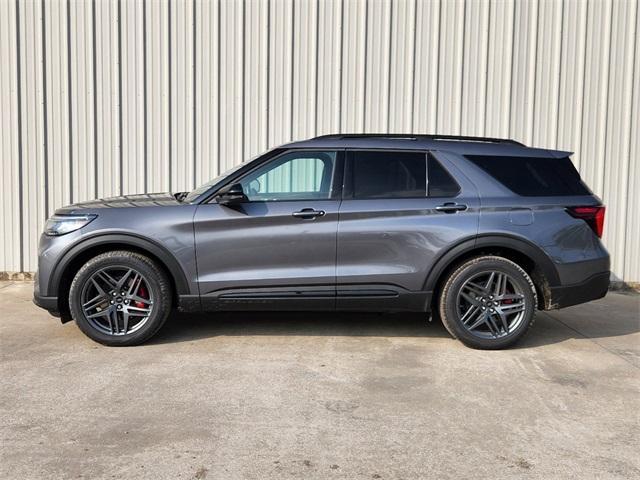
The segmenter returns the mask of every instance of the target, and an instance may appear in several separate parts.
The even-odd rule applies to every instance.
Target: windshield
[[[259,154],[235,166],[216,177],[212,179],[188,193],[184,198],[184,202],[189,203],[193,201],[198,197],[204,193],[210,188],[216,184],[222,181],[227,177],[240,169],[257,158],[263,154]]]

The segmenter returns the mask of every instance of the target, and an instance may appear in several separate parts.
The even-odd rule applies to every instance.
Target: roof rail
[[[314,137],[314,139],[346,139],[369,138],[382,138],[404,140],[413,140],[424,139],[422,140],[463,141],[496,143],[513,144],[513,145],[526,146],[522,143],[511,139],[504,139],[488,137],[474,136],[445,135],[431,134],[401,134],[403,133],[393,134],[388,133],[380,134],[371,133],[363,134],[350,134],[331,134]]]

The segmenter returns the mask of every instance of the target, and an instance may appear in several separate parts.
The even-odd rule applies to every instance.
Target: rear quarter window
[[[469,155],[465,157],[475,164],[516,194],[524,196],[557,196],[590,195],[593,194],[582,181],[578,172],[573,165],[569,157],[559,158],[497,156],[483,156]]]

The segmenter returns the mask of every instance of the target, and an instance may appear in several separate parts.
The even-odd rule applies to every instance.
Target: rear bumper
[[[594,275],[582,282],[570,285],[554,287],[550,287],[550,296],[549,309],[557,309],[588,302],[594,300],[604,297],[608,290],[610,282],[610,272],[606,271]]]

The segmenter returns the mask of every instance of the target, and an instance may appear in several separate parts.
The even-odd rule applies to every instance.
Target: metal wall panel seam
[[[22,212],[19,205],[19,185],[17,172],[20,167],[18,152],[19,143],[17,137],[17,120],[18,108],[17,97],[18,77],[16,72],[17,66],[16,6],[16,2],[0,2],[0,64],[4,66],[0,71],[0,148],[2,175],[0,175],[0,203],[2,211],[0,218],[0,246],[1,258],[4,268],[11,271],[20,271],[19,230],[14,227],[19,223]]]
[[[16,0],[15,18],[16,24],[16,52],[17,96],[17,113],[18,157],[18,178],[19,216],[19,261],[20,271],[24,271],[25,256],[24,247],[24,199],[23,176],[23,134],[22,111],[22,56],[20,37],[21,33],[20,28],[20,1]]]
[[[168,74],[167,76],[168,86],[167,90],[168,94],[167,102],[168,116],[168,173],[168,188],[170,192],[172,189],[172,159],[173,141],[172,128],[173,124],[172,103],[172,90],[173,86],[172,77],[172,25],[171,4],[172,0],[167,0],[167,34],[168,38],[167,43],[167,50]]]
[[[123,113],[122,72],[122,5],[121,0],[117,0],[117,47],[118,69],[118,137],[120,145],[118,153],[118,158],[120,174],[119,183],[119,194],[124,195],[124,173],[123,150]]]
[[[413,36],[412,43],[412,57],[410,98],[410,102],[407,108],[409,115],[409,121],[410,131],[415,131],[415,120],[414,103],[416,79],[416,57],[418,48],[417,45],[417,30],[418,8],[417,6],[418,0],[414,0],[413,7],[413,28],[412,32]]]
[[[627,222],[625,234],[627,239],[633,239],[636,241],[626,241],[626,251],[619,253],[624,260],[625,269],[622,273],[622,279],[640,282],[640,248],[638,248],[638,238],[640,238],[640,216],[637,205],[640,204],[640,136],[636,133],[640,131],[640,89],[638,83],[640,76],[640,9],[636,3],[635,31],[631,38],[635,38],[633,66],[633,78],[637,80],[632,82],[631,87],[632,91],[631,114],[629,121],[629,173],[628,177],[629,185],[627,192],[631,192],[631,198],[627,198]]]
[[[338,93],[338,98],[336,111],[337,113],[337,131],[342,133],[342,91],[344,56],[343,54],[344,50],[343,46],[344,36],[344,7],[345,3],[341,1],[340,8],[340,15],[339,46],[338,71],[338,83],[337,87]]]
[[[295,33],[295,9],[296,5],[295,0],[291,0],[290,26],[291,32],[291,45],[290,74],[290,90],[289,119],[289,133],[288,140],[293,141],[294,124],[293,126],[294,112],[294,94],[295,82],[293,81],[295,69],[295,46],[296,42]]]
[[[193,30],[192,35],[192,83],[193,95],[192,118],[193,126],[192,130],[193,154],[193,169],[191,182],[194,187],[198,184],[196,171],[197,159],[197,123],[196,106],[198,98],[197,93],[197,26],[196,22],[197,10],[197,4],[196,0],[192,0],[192,26]]]
[[[563,76],[563,51],[566,46],[562,36],[564,24],[565,1],[561,0],[560,25],[559,48],[558,85],[556,97],[557,102],[556,105],[556,115],[554,132],[555,141],[554,148],[558,149],[558,133],[560,129],[558,128],[560,115],[560,106],[562,97],[560,93],[560,83]]]
[[[458,132],[462,134],[467,134],[463,129],[463,124],[465,101],[465,83],[464,79],[465,73],[465,40],[467,36],[466,22],[467,20],[467,8],[468,2],[463,2],[462,25],[462,39],[461,41],[462,55],[460,71],[460,99]]]
[[[537,75],[539,66],[538,63],[538,49],[540,26],[540,5],[542,0],[538,0],[536,4],[536,17],[535,38],[533,42],[533,55],[532,57],[534,61],[533,65],[532,82],[532,93],[531,97],[532,103],[530,119],[530,126],[531,130],[528,137],[530,142],[534,144],[536,136],[536,104],[537,82]]]
[[[489,83],[489,56],[490,48],[489,50],[492,23],[491,20],[492,16],[492,12],[491,8],[492,2],[488,0],[487,5],[487,30],[485,44],[486,55],[485,62],[485,81],[484,103],[483,118],[482,128],[483,130],[483,135],[487,136],[487,119],[488,101],[489,95],[487,90],[487,86]]]
[[[71,56],[72,45],[71,39],[71,31],[70,8],[71,2],[68,0],[66,2],[67,28],[67,82],[69,126],[73,125],[72,93]],[[73,135],[73,128],[68,128],[69,142],[69,178],[71,179],[70,184],[70,202],[73,203],[74,199],[73,178],[74,174]]]
[[[47,109],[48,103],[46,83],[47,68],[46,41],[45,8],[45,0],[41,0],[41,16],[42,56],[42,80],[43,100],[42,104],[43,116],[43,169],[45,178],[44,187],[44,208],[45,216],[49,218],[49,181],[48,183],[47,173],[49,169],[48,154],[48,125],[47,123],[48,113]]]
[[[315,5],[315,48],[314,61],[315,65],[314,70],[315,70],[314,81],[314,105],[313,109],[314,113],[313,120],[313,136],[318,136],[318,99],[319,95],[318,91],[319,89],[318,85],[319,73],[319,45],[320,37],[319,33],[320,27],[320,13],[319,8],[320,4],[320,0],[316,0]]]
[[[142,3],[142,17],[143,29],[142,34],[143,76],[143,149],[144,193],[148,193],[148,137],[148,97],[147,74],[148,68],[147,35],[147,13],[146,6],[147,2],[143,0]]]
[[[364,11],[363,15],[364,19],[363,24],[362,40],[363,48],[363,53],[362,64],[360,70],[361,74],[360,78],[360,82],[362,86],[361,110],[360,129],[365,132],[366,132],[367,94],[367,88],[366,71],[368,59],[368,44],[367,40],[368,36],[368,28],[369,6],[368,0],[364,0]]]
[[[387,75],[386,108],[386,126],[385,131],[386,133],[390,132],[391,110],[391,78],[393,55],[392,45],[394,32],[393,27],[393,23],[394,19],[393,12],[394,3],[393,0],[389,0],[389,18],[388,22],[389,26],[388,51]]]
[[[217,101],[216,105],[217,109],[217,123],[216,127],[217,131],[217,156],[216,160],[217,164],[217,173],[221,174],[221,127],[221,110],[220,106],[221,100],[221,80],[220,82],[222,65],[221,54],[221,45],[222,41],[221,36],[221,20],[222,6],[219,1],[217,8],[217,53]]]
[[[98,111],[97,104],[98,100],[97,89],[97,51],[96,0],[91,0],[92,30],[92,74],[93,96],[93,109],[94,115],[93,122],[94,132],[93,141],[94,163],[94,170],[95,174],[94,179],[94,191],[97,196],[98,192],[98,178],[99,174],[98,157]]]
[[[607,127],[605,147],[605,157],[611,160],[612,168],[605,168],[603,172],[605,190],[611,206],[606,237],[609,243],[615,242],[615,250],[626,251],[625,227],[627,219],[626,199],[628,195],[630,156],[627,147],[629,143],[625,137],[626,129],[622,127],[631,114],[634,50],[633,40],[635,13],[635,2],[614,2],[612,16],[610,65],[608,86]],[[613,262],[614,271],[624,271],[623,257],[615,256]]]

